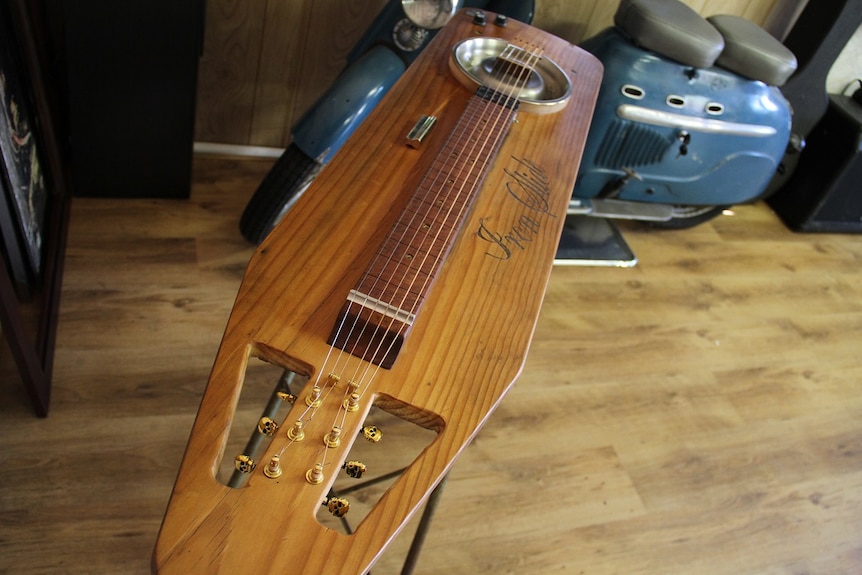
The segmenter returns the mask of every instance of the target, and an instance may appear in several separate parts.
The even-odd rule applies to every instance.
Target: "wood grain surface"
[[[308,573],[365,574],[486,421],[521,371],[540,308],[600,83],[602,66],[592,55],[544,32],[514,21],[506,27],[474,25],[472,13],[461,11],[439,34],[252,257],[216,359],[156,546],[153,568],[165,574],[204,570],[213,573],[293,569]],[[516,122],[503,120],[509,132],[465,216],[463,228],[429,290],[393,366],[386,359],[381,370],[326,345],[351,287],[404,307],[358,281],[429,166],[448,172],[443,182],[430,187],[454,196],[454,182],[480,178],[448,174],[450,156],[460,156],[475,173],[471,139],[491,139],[485,126],[503,107],[473,96],[449,70],[452,51],[459,41],[492,35],[538,51],[557,65],[572,86],[568,106],[556,113],[536,115],[522,110]],[[320,526],[314,517],[365,420],[372,402],[393,406],[402,418],[437,431],[437,436],[383,496],[349,538]],[[292,440],[283,431],[275,435],[245,487],[233,489],[220,484],[212,472],[219,467],[249,356],[256,356],[311,378],[303,397],[314,384],[322,388],[323,402],[311,412],[300,399],[283,424],[302,418],[306,440]],[[438,125],[417,151],[403,142],[412,125],[424,114],[438,117]],[[458,137],[465,149],[456,152],[449,135],[469,102],[473,131]],[[345,414],[348,380],[355,379],[363,398],[357,412]],[[280,478],[268,478],[262,471],[273,455],[280,455],[284,473]],[[324,448],[323,438],[336,426],[343,435],[341,447]],[[321,465],[320,482],[306,481],[308,470]],[[512,253],[506,257],[495,253],[502,245]],[[342,381],[327,381],[331,371]],[[428,215],[421,222],[435,226]]]
[[[530,352],[520,379],[453,468],[416,574],[587,574],[826,575],[862,573],[862,355],[862,236],[793,234],[761,203],[691,230],[668,233],[625,224],[622,231],[640,259],[635,269],[554,268]],[[36,419],[7,349],[0,356],[0,574],[149,574],[152,550],[202,393],[252,249],[238,234],[238,216],[272,161],[198,157],[191,201],[78,199],[73,202],[50,417]],[[415,523],[411,523],[379,561],[374,573],[398,573]]]

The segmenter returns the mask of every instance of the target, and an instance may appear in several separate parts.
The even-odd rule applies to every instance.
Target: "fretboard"
[[[517,111],[517,100],[483,86],[471,97],[465,111],[373,258],[372,262],[349,295],[330,337],[330,343],[352,354],[387,368],[391,367],[419,310],[454,242],[477,193],[505,137]]]

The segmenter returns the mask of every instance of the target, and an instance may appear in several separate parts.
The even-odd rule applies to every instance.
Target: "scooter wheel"
[[[278,223],[293,204],[301,195],[321,170],[322,165],[309,157],[292,143],[286,149],[263,179],[246,206],[240,219],[240,231],[244,238],[255,244],[260,244]]]
[[[728,206],[674,206],[672,219],[664,221],[655,221],[649,222],[649,226],[651,227],[669,230],[676,230],[689,229],[712,219],[722,214],[722,213]]]

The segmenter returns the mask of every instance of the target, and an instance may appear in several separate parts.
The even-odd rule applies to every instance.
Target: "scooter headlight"
[[[402,0],[402,6],[405,13],[412,23],[422,28],[433,30],[443,27],[454,15],[458,9],[460,4],[460,0]]]

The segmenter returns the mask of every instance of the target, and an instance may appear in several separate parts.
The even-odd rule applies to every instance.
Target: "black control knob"
[[[689,153],[688,152],[689,145],[691,141],[691,135],[689,132],[682,130],[677,136],[677,140],[681,142],[679,149],[678,157],[685,156]]]

